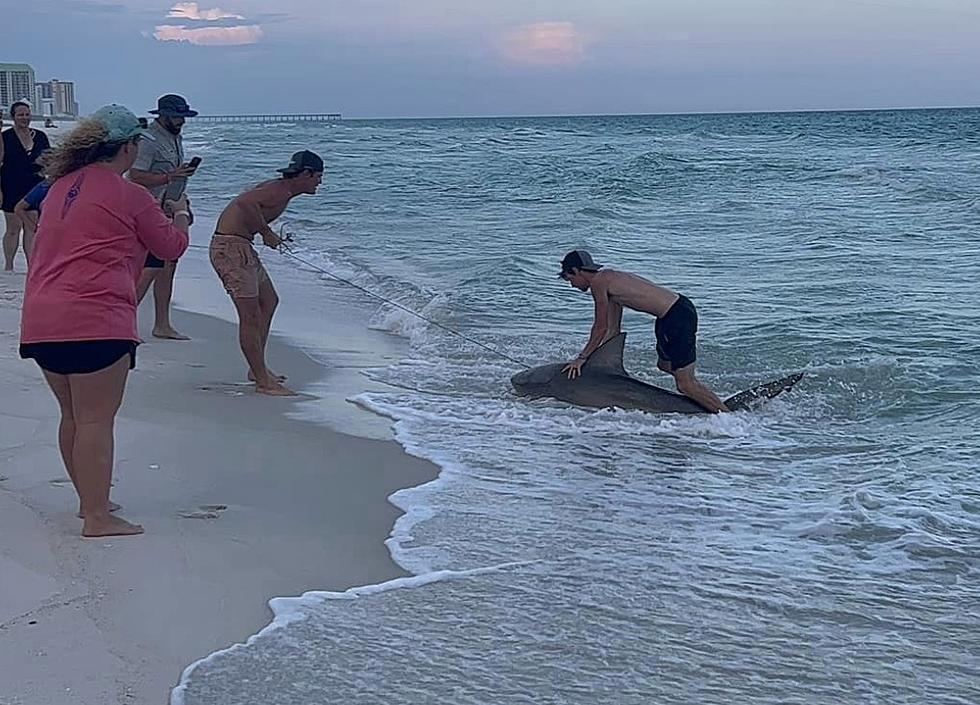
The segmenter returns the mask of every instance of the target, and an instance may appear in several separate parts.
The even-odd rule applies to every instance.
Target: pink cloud
[[[200,9],[197,2],[182,2],[174,4],[168,14],[168,18],[173,18],[197,21],[210,21],[226,19],[244,20],[243,16],[234,13],[230,13],[216,7],[211,9]]]
[[[506,34],[501,41],[500,48],[503,57],[511,63],[534,66],[571,66],[579,64],[584,60],[586,39],[585,35],[577,30],[572,22],[541,22],[517,27]]]
[[[187,42],[195,45],[218,46],[229,46],[253,44],[259,41],[263,35],[261,27],[257,25],[246,25],[230,27],[209,27],[191,28],[181,25],[161,25],[156,27],[153,36],[161,42]]]

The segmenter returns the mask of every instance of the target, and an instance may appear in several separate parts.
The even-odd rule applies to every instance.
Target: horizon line
[[[952,110],[973,110],[980,109],[979,105],[968,105],[895,106],[878,108],[812,108],[806,109],[792,108],[732,110],[641,112],[582,113],[561,113],[489,114],[483,115],[471,114],[447,115],[349,116],[337,111],[319,112],[282,111],[275,113],[232,113],[226,112],[200,113],[200,117],[252,115],[261,116],[292,115],[341,115],[344,122],[367,121],[427,120],[506,119],[606,118],[621,117],[673,117],[759,115],[773,115],[843,113],[901,112]],[[34,115],[32,119],[60,118],[62,122],[68,116],[48,116]],[[87,116],[81,114],[78,120]]]
[[[533,113],[523,114],[423,116],[371,117],[360,116],[354,117],[344,117],[342,121],[413,120],[452,120],[475,119],[535,119],[593,117],[652,117],[697,116],[748,115],[784,114],[837,113],[904,112],[946,110],[971,110],[980,109],[979,105],[900,106],[881,108],[838,108],[731,110],[649,112],[537,114]]]

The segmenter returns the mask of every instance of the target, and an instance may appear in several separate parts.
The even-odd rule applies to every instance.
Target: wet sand
[[[184,667],[207,654],[246,639],[269,622],[268,598],[382,582],[403,575],[383,544],[399,512],[386,500],[395,490],[434,479],[436,467],[408,455],[394,442],[346,435],[297,418],[297,409],[312,401],[259,397],[247,383],[234,325],[218,318],[177,310],[173,324],[194,339],[189,342],[149,341],[140,347],[138,369],[132,373],[116,429],[116,458],[113,499],[123,505],[122,516],[146,526],[143,537],[82,540],[76,499],[56,447],[57,407],[36,366],[16,355],[23,274],[0,277],[0,511],[0,705],[105,705],[109,703],[165,704]],[[329,350],[314,359],[280,338],[270,340],[270,365],[297,389],[322,387]],[[348,427],[357,427],[357,417],[346,410]],[[364,418],[365,429],[376,429],[377,421]],[[140,327],[148,335],[147,318]]]

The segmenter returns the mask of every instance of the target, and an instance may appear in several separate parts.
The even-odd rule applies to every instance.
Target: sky
[[[203,0],[199,3],[148,0],[0,0],[0,62],[32,63],[39,79],[73,80],[83,113],[114,101],[143,113],[164,93],[182,93],[201,113],[341,112],[346,117],[417,117],[809,110],[980,105],[980,0],[276,0]]]

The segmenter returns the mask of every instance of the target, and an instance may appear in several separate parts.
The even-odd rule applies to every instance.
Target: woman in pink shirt
[[[123,397],[128,371],[134,367],[137,343],[136,282],[148,251],[163,260],[175,260],[187,250],[189,218],[185,201],[171,203],[174,215],[173,226],[148,191],[122,178],[137,157],[137,144],[143,131],[137,118],[124,107],[113,105],[104,107],[74,130],[45,160],[45,176],[54,181],[42,211],[25,289],[21,331],[20,356],[36,360],[61,407],[59,444],[64,464],[79,496],[84,537],[142,534],[144,528],[109,513],[119,508],[109,500],[113,461],[113,425]]]

